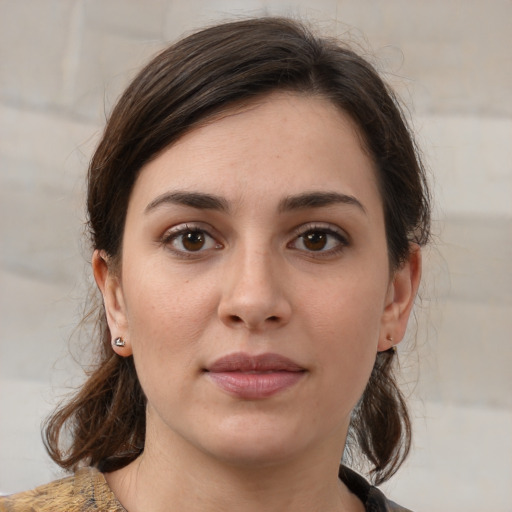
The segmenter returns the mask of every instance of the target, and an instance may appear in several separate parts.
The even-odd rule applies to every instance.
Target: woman
[[[315,37],[301,25],[285,19],[263,18],[218,25],[191,35],[161,53],[140,72],[116,105],[89,168],[88,211],[93,250],[92,268],[105,305],[100,311],[101,349],[97,367],[74,398],[48,420],[46,435],[48,452],[61,467],[75,470],[74,476],[1,501],[0,510],[210,511],[219,509],[357,511],[403,510],[347,467],[339,465],[341,458],[367,461],[374,483],[384,482],[400,467],[410,447],[410,427],[406,406],[393,378],[396,344],[402,340],[420,280],[422,247],[429,238],[429,204],[423,169],[393,95],[366,61],[336,42]]]

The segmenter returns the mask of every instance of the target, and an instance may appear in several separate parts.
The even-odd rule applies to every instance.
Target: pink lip
[[[225,391],[242,399],[259,399],[269,397],[294,385],[305,375],[306,369],[291,360],[278,354],[269,353],[253,356],[243,353],[234,353],[217,360],[205,370],[211,380]]]

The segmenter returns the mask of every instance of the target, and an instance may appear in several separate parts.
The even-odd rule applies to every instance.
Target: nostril
[[[236,323],[243,323],[243,322],[242,318],[236,315],[231,315],[230,318],[231,322]]]
[[[271,316],[267,318],[267,320],[274,323],[279,321],[279,318],[276,316]]]

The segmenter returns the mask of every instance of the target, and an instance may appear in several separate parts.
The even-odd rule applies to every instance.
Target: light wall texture
[[[81,381],[80,369],[69,352],[81,361],[88,350],[87,335],[78,339],[76,327],[83,313],[84,297],[90,284],[89,249],[82,236],[85,218],[83,204],[84,176],[89,158],[116,97],[147,58],[184,33],[218,19],[263,14],[289,14],[311,20],[320,30],[346,38],[367,54],[404,99],[429,168],[436,201],[433,245],[426,252],[425,283],[417,309],[418,326],[399,349],[414,413],[415,447],[409,461],[384,488],[395,500],[418,512],[510,511],[512,479],[512,57],[512,1],[506,0],[319,0],[307,2],[248,0],[0,0],[0,492],[15,492],[52,479],[60,473],[45,454],[40,437],[40,423],[70,385]]]

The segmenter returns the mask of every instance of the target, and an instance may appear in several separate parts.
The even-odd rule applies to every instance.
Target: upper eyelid
[[[300,225],[294,228],[293,232],[295,236],[301,236],[308,232],[318,230],[316,231],[321,231],[330,232],[346,239],[349,241],[350,237],[348,233],[343,229],[335,225],[330,223],[316,222],[311,222]]]
[[[181,233],[189,231],[201,231],[205,233],[213,238],[216,238],[216,230],[211,226],[203,222],[194,221],[188,222],[179,223],[173,226],[166,228],[163,233],[162,238],[171,235],[178,235]]]
[[[160,238],[162,240],[168,239],[181,233],[189,231],[201,231],[212,238],[224,245],[226,241],[219,231],[210,224],[203,221],[186,221],[167,228],[163,233]],[[319,231],[329,232],[340,237],[340,238],[345,239],[348,244],[351,240],[351,238],[347,231],[335,224],[319,221],[311,221],[299,225],[293,228],[290,233],[294,237],[299,237],[310,231],[318,230]]]

